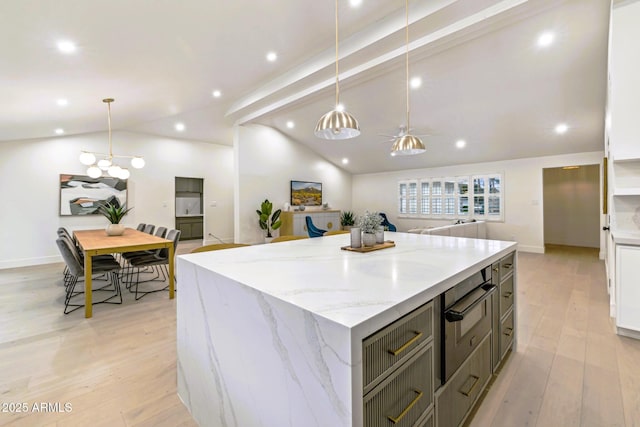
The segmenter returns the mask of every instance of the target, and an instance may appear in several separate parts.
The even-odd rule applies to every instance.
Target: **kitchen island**
[[[343,251],[341,247],[349,244],[349,234],[179,256],[177,263],[179,291],[177,315],[178,394],[200,426],[363,426],[363,340],[427,303],[472,274],[515,251],[516,244],[511,242],[385,232],[385,238],[395,241],[395,247],[367,253]]]

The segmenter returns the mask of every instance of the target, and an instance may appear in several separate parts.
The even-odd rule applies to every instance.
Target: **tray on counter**
[[[394,247],[396,246],[394,241],[388,240],[379,244],[375,244],[374,246],[368,247],[363,246],[359,248],[354,248],[350,246],[344,246],[340,248],[344,250],[364,253],[378,250],[383,249]]]

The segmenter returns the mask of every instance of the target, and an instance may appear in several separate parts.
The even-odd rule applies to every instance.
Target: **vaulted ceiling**
[[[249,0],[113,0],[106,2],[67,0],[5,0],[0,3],[1,59],[0,142],[55,136],[54,130],[62,128],[65,135],[107,130],[106,109],[101,99],[112,96],[113,129],[232,145],[234,125],[256,123],[273,126],[353,174],[601,150],[603,146],[609,7],[608,0],[410,0],[410,76],[422,78],[422,86],[410,91],[411,126],[427,145],[427,153],[409,157],[391,157],[389,137],[406,124],[404,0],[364,0],[355,8],[346,0],[339,0],[340,100],[359,121],[362,134],[353,140],[329,141],[316,138],[312,132],[318,119],[335,105],[335,31],[333,2],[290,0],[269,1]],[[61,39],[75,42],[77,51],[64,55],[56,46]],[[536,42],[545,31],[554,34],[553,44],[541,48]],[[558,123],[566,123],[569,131],[559,135],[554,129]],[[277,53],[277,61],[269,62],[265,57],[270,50]],[[454,144],[462,138],[467,144],[462,150]],[[56,105],[59,99],[67,99],[67,106]],[[176,123],[184,124],[184,131],[176,131]]]

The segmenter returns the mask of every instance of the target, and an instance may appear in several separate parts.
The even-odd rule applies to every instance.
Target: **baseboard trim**
[[[637,331],[625,328],[620,327],[616,327],[616,330],[617,334],[623,336],[636,339],[640,339],[640,331]]]
[[[518,244],[518,251],[524,252],[535,253],[544,254],[545,250],[544,246],[535,246]]]
[[[49,264],[59,263],[63,262],[62,257],[58,255],[56,256],[52,256],[33,258],[16,259],[12,260],[6,260],[0,261],[0,270],[4,269],[24,267],[40,265]]]

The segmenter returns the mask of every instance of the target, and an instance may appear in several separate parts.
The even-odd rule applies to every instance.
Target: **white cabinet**
[[[616,247],[616,325],[619,334],[636,337],[640,337],[640,282],[638,279],[638,265],[640,265],[640,246],[632,245],[622,245],[618,244]]]
[[[640,264],[640,122],[637,117],[637,112],[640,107],[640,81],[637,77],[640,70],[640,51],[632,40],[637,40],[640,35],[640,28],[637,24],[640,20],[640,2],[620,2],[612,8],[610,31],[608,98],[607,114],[608,118],[605,130],[605,153],[609,160],[607,173],[608,183],[608,223],[612,234],[606,238],[607,246],[607,270],[611,312],[614,317],[618,333],[640,338],[640,281],[636,270]]]
[[[320,211],[290,211],[282,212],[281,216],[282,220],[282,225],[280,229],[280,235],[291,235],[308,236],[306,221],[306,217],[310,216],[314,225],[318,228],[328,231],[337,230],[341,230],[340,217],[340,210],[322,210]]]
[[[612,193],[613,205],[611,211],[611,227],[617,230],[640,231],[640,157],[636,158],[614,158],[611,170],[612,180]]]

